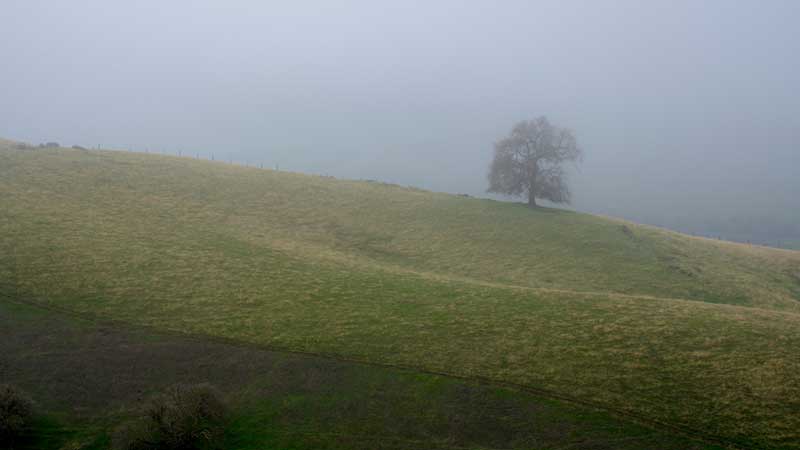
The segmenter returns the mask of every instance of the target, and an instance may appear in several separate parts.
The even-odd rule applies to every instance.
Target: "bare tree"
[[[536,207],[536,198],[545,199],[555,203],[570,203],[571,195],[566,179],[563,163],[569,161],[576,162],[582,158],[582,153],[571,130],[554,126],[543,116],[536,119],[517,123],[513,128],[509,136],[495,143],[494,156],[488,176],[489,185],[488,192],[519,196],[527,195],[529,206]]]

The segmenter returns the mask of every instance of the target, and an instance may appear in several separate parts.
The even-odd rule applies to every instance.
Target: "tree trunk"
[[[535,198],[535,195],[533,191],[530,191],[528,197],[528,206],[531,207],[535,207],[537,206]]]
[[[538,175],[539,169],[538,161],[534,161],[532,169],[530,173],[530,177],[528,180],[528,208],[536,208],[536,175]]]
[[[536,168],[534,168],[533,172],[530,177],[529,183],[528,196],[528,206],[532,208],[537,206],[535,198],[536,190],[535,185],[536,187]]]

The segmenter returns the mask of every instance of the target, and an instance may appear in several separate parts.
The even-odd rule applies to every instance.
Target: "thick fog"
[[[761,1],[451,2],[421,2],[107,1],[10,1],[0,2],[0,136],[19,140],[192,154],[341,177],[377,179],[443,191],[484,195],[493,142],[505,135],[516,121],[542,115],[575,131],[586,158],[572,175],[575,208],[705,234],[770,243],[800,236],[800,2]]]

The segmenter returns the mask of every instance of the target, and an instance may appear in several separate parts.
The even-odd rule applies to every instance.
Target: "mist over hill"
[[[342,2],[335,6],[315,3],[283,4],[237,1],[224,8],[215,2],[146,2],[111,6],[98,0],[71,4],[55,2],[14,2],[3,6],[4,25],[0,30],[0,56],[8,63],[0,74],[1,102],[0,135],[35,143],[49,141],[95,147],[193,153],[299,171],[351,178],[369,178],[443,191],[484,195],[492,143],[507,133],[514,121],[546,114],[575,130],[586,156],[582,169],[573,174],[575,209],[623,217],[697,234],[777,245],[800,238],[800,177],[796,176],[800,122],[800,92],[797,88],[800,39],[794,19],[800,12],[797,2],[615,2],[615,6],[578,2],[547,5],[528,2],[439,2],[435,4]]]
[[[788,0],[614,0],[610,1],[366,0],[169,0],[116,1],[21,0],[0,2],[0,448],[23,450],[206,449],[386,450],[479,449],[710,450],[800,449],[800,2]]]

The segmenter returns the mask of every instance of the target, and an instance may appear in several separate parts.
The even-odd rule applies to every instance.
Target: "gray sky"
[[[720,232],[738,222],[770,230],[771,235],[800,232],[800,1],[758,1],[424,2],[108,1],[10,1],[0,3],[0,59],[0,136],[34,142],[53,140],[68,144],[193,152],[295,170],[355,178],[374,178],[438,190],[483,195],[493,142],[507,133],[515,121],[545,114],[554,122],[574,129],[586,156],[580,171],[573,175],[575,208],[700,232]]]

